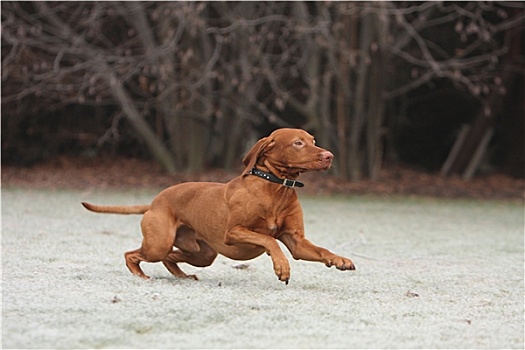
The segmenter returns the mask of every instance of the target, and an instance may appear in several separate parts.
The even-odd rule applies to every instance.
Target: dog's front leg
[[[275,238],[249,230],[243,226],[237,225],[227,231],[224,238],[224,243],[228,245],[245,244],[251,244],[264,247],[266,251],[270,256],[272,260],[275,273],[280,280],[288,284],[290,276],[290,266],[288,261],[278,244]]]
[[[324,263],[328,267],[334,266],[340,270],[355,270],[355,265],[350,259],[337,255],[326,249],[315,245],[305,238],[304,237],[304,232],[295,230],[293,231],[285,231],[277,238],[283,242],[290,251],[294,259],[298,260],[315,261]]]

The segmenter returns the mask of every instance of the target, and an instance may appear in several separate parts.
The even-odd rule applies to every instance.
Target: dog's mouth
[[[332,163],[332,159],[327,159],[320,158],[313,160],[307,164],[302,167],[302,172],[307,171],[323,171],[327,170],[331,167]]]
[[[329,170],[332,164],[332,160],[315,159],[306,164],[288,165],[284,167],[281,171],[287,175],[291,177],[296,177],[305,172],[312,171],[324,171]]]

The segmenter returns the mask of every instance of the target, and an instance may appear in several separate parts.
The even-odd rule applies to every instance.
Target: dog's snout
[[[323,151],[321,154],[321,159],[324,161],[332,161],[334,157],[334,156],[331,152],[327,151]]]

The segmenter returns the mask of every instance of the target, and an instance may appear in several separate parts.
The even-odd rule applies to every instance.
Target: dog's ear
[[[255,165],[258,159],[266,152],[273,147],[275,143],[272,138],[268,137],[264,137],[257,142],[250,150],[244,158],[243,162],[245,166],[245,169],[243,173],[245,175],[249,173]]]

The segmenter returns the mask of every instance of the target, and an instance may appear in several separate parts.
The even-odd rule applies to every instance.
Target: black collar
[[[292,188],[293,187],[303,187],[304,185],[303,183],[295,180],[285,179],[281,179],[271,173],[264,172],[255,168],[253,168],[248,174],[254,175],[266,180],[272,182],[283,185],[283,186]]]

